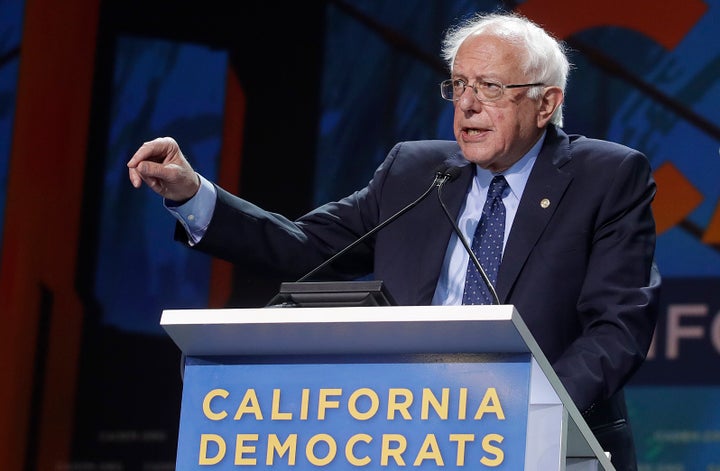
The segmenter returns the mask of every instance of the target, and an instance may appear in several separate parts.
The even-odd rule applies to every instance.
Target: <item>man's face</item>
[[[454,104],[454,135],[466,159],[494,172],[506,170],[526,153],[538,139],[548,119],[540,118],[540,109],[543,99],[533,100],[527,97],[528,88],[505,89],[503,94],[497,101],[481,102],[476,98],[472,87],[477,81],[492,80],[506,85],[527,83],[535,78],[523,76],[520,65],[524,52],[521,48],[493,36],[480,35],[467,38],[457,52],[453,67],[452,78],[462,80],[469,85]]]

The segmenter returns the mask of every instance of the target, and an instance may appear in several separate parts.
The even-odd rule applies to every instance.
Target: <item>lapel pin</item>
[[[540,203],[540,206],[544,209],[548,208],[550,205],[550,200],[546,198],[543,198]]]

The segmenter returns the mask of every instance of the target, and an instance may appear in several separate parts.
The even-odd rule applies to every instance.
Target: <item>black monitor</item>
[[[397,305],[381,280],[371,280],[369,281],[339,281],[317,282],[287,282],[281,283],[279,293],[268,303],[267,307],[332,307],[355,306],[386,306]]]

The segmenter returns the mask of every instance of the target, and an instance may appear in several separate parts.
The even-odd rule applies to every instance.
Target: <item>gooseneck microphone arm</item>
[[[499,305],[500,303],[497,293],[491,281],[462,233],[454,219],[450,214],[442,199],[441,195],[442,187],[446,182],[455,179],[452,175],[454,170],[456,174],[460,169],[457,167],[452,167],[445,172],[449,177],[438,184],[437,196],[441,206],[447,218],[451,224],[457,236],[461,242],[488,289],[493,299],[494,304]]]
[[[436,187],[438,188],[452,178],[448,171],[448,166],[444,166],[436,171],[434,180],[427,190],[416,199],[365,234],[329,258],[296,281],[302,282],[307,280],[353,248],[360,244],[373,235],[424,200]]]

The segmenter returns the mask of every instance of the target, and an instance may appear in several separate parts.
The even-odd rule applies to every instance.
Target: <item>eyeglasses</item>
[[[517,84],[505,85],[497,81],[489,80],[485,79],[476,81],[472,86],[463,80],[459,79],[449,79],[440,83],[441,95],[443,99],[454,102],[459,100],[467,87],[473,88],[475,98],[482,102],[491,102],[500,99],[503,95],[506,89],[540,86],[545,85],[540,82],[525,84]]]

